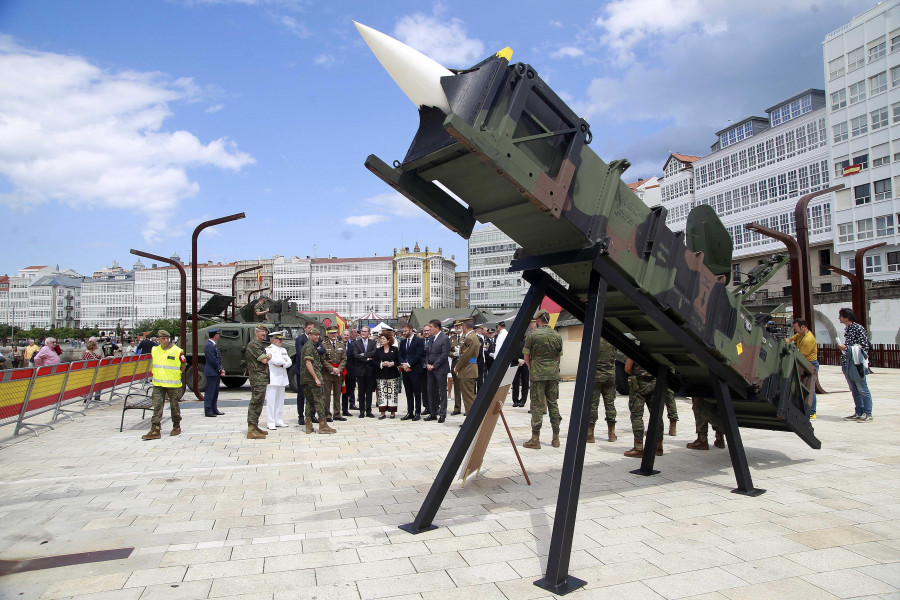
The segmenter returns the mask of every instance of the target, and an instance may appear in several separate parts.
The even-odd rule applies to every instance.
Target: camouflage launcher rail
[[[502,52],[466,70],[439,78],[451,111],[421,105],[419,128],[404,160],[390,166],[373,154],[364,163],[368,169],[446,226],[468,239],[476,222],[492,223],[522,246],[518,267],[532,257],[593,250],[630,284],[734,374],[727,378],[740,427],[793,431],[814,448],[820,447],[808,418],[812,368],[793,346],[771,335],[741,303],[746,287],[728,292],[732,241],[710,207],[699,207],[690,215],[687,236],[667,228],[665,207],[649,209],[620,178],[629,165],[625,159],[606,163],[589,148],[592,135],[588,122],[578,117],[527,63],[510,64]],[[673,384],[686,394],[712,398],[710,364],[687,347],[660,321],[610,283],[604,314],[604,329],[630,334],[640,342],[641,353],[674,370]],[[584,261],[550,266],[575,292],[582,295],[587,291],[593,259],[587,253]],[[784,261],[772,259],[759,279],[764,282]],[[713,400],[706,404],[713,424],[719,420]]]

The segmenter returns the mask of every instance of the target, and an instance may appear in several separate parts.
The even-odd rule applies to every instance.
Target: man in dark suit
[[[424,420],[428,421],[437,419],[439,423],[443,423],[446,417],[447,397],[447,385],[446,381],[450,370],[449,356],[450,350],[450,341],[449,336],[441,331],[441,322],[436,319],[430,322],[429,326],[431,333],[430,342],[426,339],[426,364],[429,393],[430,416]]]
[[[485,328],[479,324],[476,329],[476,334],[481,344],[481,349],[478,354],[477,359],[478,375],[476,381],[476,392],[483,385],[485,373],[485,350],[487,345],[486,342]]]
[[[369,417],[374,418],[372,411],[372,394],[375,388],[375,373],[376,367],[374,357],[377,346],[376,342],[370,338],[370,327],[364,326],[360,331],[360,337],[352,343],[352,357],[356,379],[357,397],[360,413],[359,418]]]
[[[204,367],[204,375],[207,379],[207,383],[204,398],[204,409],[206,417],[214,417],[225,414],[218,410],[217,403],[221,377],[226,374],[222,366],[219,350],[217,346],[217,341],[219,337],[219,331],[216,327],[209,331],[209,338],[204,347],[205,362]]]
[[[403,384],[407,401],[407,414],[400,420],[410,420],[417,421],[421,418],[422,400],[422,387],[421,383],[425,370],[425,358],[424,341],[414,334],[412,326],[407,323],[403,326],[402,331],[404,339],[400,342],[399,347]]]

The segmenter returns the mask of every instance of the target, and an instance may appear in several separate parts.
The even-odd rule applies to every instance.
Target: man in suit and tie
[[[425,371],[425,344],[424,340],[416,336],[411,325],[407,323],[402,328],[403,339],[400,343],[399,350],[403,383],[407,401],[407,414],[400,419],[417,421],[421,418],[422,400],[422,381]]]
[[[486,341],[486,335],[485,328],[480,324],[475,330],[479,341],[481,345],[477,358],[478,375],[476,381],[476,392],[483,385],[485,373],[485,351],[487,346]]]
[[[219,337],[219,329],[214,328],[209,331],[209,338],[204,347],[205,362],[204,367],[204,375],[207,379],[207,383],[204,398],[204,409],[206,417],[214,417],[225,414],[218,410],[217,402],[220,384],[220,378],[226,374],[222,366],[219,350],[217,346],[217,341]]]
[[[359,338],[352,343],[352,358],[354,362],[354,371],[356,375],[357,398],[360,412],[359,418],[367,417],[374,418],[372,411],[372,394],[375,388],[375,373],[376,367],[374,358],[377,345],[375,341],[370,338],[370,328],[365,326],[361,329]]]
[[[447,387],[446,382],[450,369],[449,357],[450,349],[450,341],[449,336],[441,331],[441,322],[436,319],[430,322],[429,326],[432,333],[430,341],[426,340],[426,365],[429,393],[430,416],[424,420],[428,421],[437,419],[439,423],[443,423],[446,417],[447,399]]]

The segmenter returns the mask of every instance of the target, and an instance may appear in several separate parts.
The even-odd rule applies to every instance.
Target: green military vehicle
[[[223,316],[234,299],[230,296],[215,295],[199,311],[199,317],[204,320],[217,320],[216,324],[199,330],[198,347],[199,356],[196,361],[192,353],[192,335],[189,331],[182,346],[187,362],[186,379],[188,387],[193,389],[193,368],[198,368],[198,386],[200,393],[205,392],[207,381],[202,371],[205,361],[203,350],[209,337],[209,329],[219,329],[220,335],[217,343],[226,375],[221,379],[225,386],[231,388],[239,388],[246,383],[248,376],[245,354],[246,345],[254,339],[256,324],[254,306],[260,299],[255,299],[237,311],[236,319],[230,319]],[[325,327],[319,315],[305,315],[297,311],[296,304],[287,300],[277,301],[264,297],[271,307],[264,322],[270,331],[284,330],[284,345],[293,362],[297,353],[294,342],[302,332],[304,324],[311,320],[320,328]],[[290,391],[297,392],[297,385],[295,374],[289,369]]]

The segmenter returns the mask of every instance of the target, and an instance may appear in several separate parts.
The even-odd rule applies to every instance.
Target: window
[[[868,153],[862,154],[854,157],[852,165],[860,165],[862,171],[868,168]]]
[[[900,252],[894,251],[896,252],[887,252],[887,272],[896,272],[900,271]]]
[[[829,62],[829,80],[833,80],[838,78],[844,75],[845,71],[844,66],[844,57],[842,56]]]
[[[866,134],[868,130],[868,119],[866,115],[862,115],[851,119],[850,123],[852,135],[854,137],[861,135]]]
[[[829,249],[819,250],[819,274],[823,276],[831,274],[831,271],[827,267],[831,265],[831,254]]]
[[[890,72],[891,72],[891,84],[893,88],[900,84],[900,66],[896,67],[893,67]]]
[[[875,201],[886,200],[892,198],[892,187],[890,177],[885,179],[879,180],[874,182]]]
[[[838,143],[844,141],[848,139],[848,124],[845,122],[844,122],[833,125],[833,129],[834,143]]]
[[[888,126],[888,110],[886,106],[870,113],[871,121],[871,129],[874,131]]]
[[[855,205],[863,205],[868,203],[871,201],[870,192],[870,184],[866,183],[866,184],[859,185],[854,187]]]
[[[850,159],[844,159],[842,160],[835,161],[834,167],[835,167],[835,177],[843,177],[843,172],[845,168],[850,166]]]
[[[887,216],[876,217],[876,235],[879,237],[889,236],[894,234],[894,219],[893,215],[885,215]]]
[[[843,88],[831,94],[831,104],[832,102],[831,110],[834,111],[846,107],[847,103],[846,89]],[[892,77],[894,70],[898,70],[898,77],[900,77],[900,67],[896,67],[898,68],[892,69]]]
[[[883,58],[886,54],[886,42],[882,41],[874,46],[870,47],[868,51],[869,58],[868,59],[870,63]]]
[[[850,272],[851,274],[855,274],[855,261],[853,257],[849,257],[847,263],[848,263],[847,268],[846,270]]]
[[[898,35],[891,38],[891,52],[894,52],[896,50],[900,49],[900,35]]]
[[[885,155],[874,159],[873,158],[872,165],[873,168],[879,167],[890,163],[890,155]]]
[[[873,238],[873,222],[871,218],[859,220],[856,223],[857,240],[861,241]]]
[[[852,105],[857,103],[866,99],[866,93],[865,80],[849,85],[850,98],[849,103]]]
[[[865,274],[878,273],[882,272],[882,264],[881,255],[871,255],[869,256],[865,256]]]
[[[849,223],[845,223],[839,224],[839,243],[843,243],[852,242],[854,239],[854,234],[853,223],[851,222]]]
[[[847,53],[848,62],[847,73],[851,72],[864,66],[865,62],[864,57],[864,47],[859,47]]]
[[[869,78],[869,93],[871,97],[887,90],[887,81],[886,72],[882,72]]]

